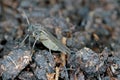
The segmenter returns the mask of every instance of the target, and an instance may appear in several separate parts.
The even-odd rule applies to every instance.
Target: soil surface
[[[120,0],[0,0],[0,80],[120,80],[120,7]]]

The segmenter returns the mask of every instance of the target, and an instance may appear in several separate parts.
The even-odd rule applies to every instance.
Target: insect
[[[34,41],[33,48],[35,44],[38,40],[39,41],[46,47],[50,50],[63,52],[63,53],[67,54],[66,53],[70,54],[71,52],[69,48],[68,48],[64,45],[56,38],[46,29],[44,25],[38,24],[33,25],[31,24],[30,23],[26,15],[25,16],[25,12],[24,15],[27,20],[27,22],[29,26],[27,27],[29,27],[28,30],[31,35],[30,36],[34,37],[35,39],[35,43]],[[22,41],[25,42],[23,41],[30,35],[27,35],[27,37]]]

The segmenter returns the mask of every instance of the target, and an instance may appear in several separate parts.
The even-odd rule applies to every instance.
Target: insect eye
[[[38,35],[38,33],[34,31],[33,33],[33,37],[34,36]]]

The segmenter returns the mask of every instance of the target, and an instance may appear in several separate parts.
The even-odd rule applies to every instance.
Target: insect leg
[[[30,35],[28,39],[29,42],[28,43],[29,49],[31,49],[30,40]]]
[[[26,36],[20,44],[20,47],[24,45],[23,44],[25,41],[29,36],[30,35],[26,35]]]
[[[51,64],[56,64],[54,62],[54,58],[51,52],[51,49],[49,49],[50,57],[51,55],[51,60],[53,63]]]
[[[39,39],[39,37],[37,37],[37,38],[33,44],[32,49],[33,50],[36,43]]]

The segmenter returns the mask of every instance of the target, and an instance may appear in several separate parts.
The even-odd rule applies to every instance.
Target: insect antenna
[[[29,48],[33,51],[34,48],[37,41],[38,41],[39,37],[39,35],[35,41],[34,42],[32,48],[30,46],[30,31],[28,27],[28,31],[27,29],[28,33],[22,42],[22,45],[24,43],[27,38],[29,38]],[[26,20],[29,28],[30,26],[31,28],[31,25],[27,15],[26,14],[24,10],[22,10],[22,15]]]
[[[23,46],[24,43],[27,38],[29,37],[29,48],[30,46],[30,33],[29,35],[28,33],[20,44],[20,47]],[[23,11],[25,10],[21,10],[22,12],[22,18],[23,16],[26,20],[29,27],[30,23],[30,22],[25,12]],[[29,30],[27,30],[28,32],[29,33]]]
[[[22,11],[22,15],[26,20],[28,25],[30,25],[30,21],[29,21],[28,17],[24,11],[23,9]]]

